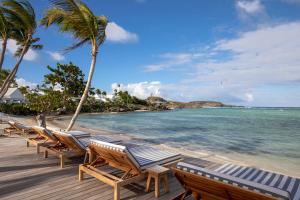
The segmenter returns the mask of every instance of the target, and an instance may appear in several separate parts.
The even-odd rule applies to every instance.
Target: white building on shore
[[[8,90],[2,99],[1,102],[6,103],[24,103],[26,102],[26,98],[25,97],[18,88],[9,88]]]

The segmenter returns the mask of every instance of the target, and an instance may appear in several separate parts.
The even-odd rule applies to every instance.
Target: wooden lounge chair
[[[156,165],[160,165],[169,166],[181,160],[181,156],[177,154],[160,150],[145,146],[137,146],[131,147],[103,142],[95,140],[91,140],[89,147],[91,154],[95,156],[95,159],[88,163],[80,165],[79,170],[79,180],[83,180],[83,172],[88,174],[113,187],[114,189],[114,200],[120,200],[120,187],[127,185],[131,183],[136,182],[144,178],[148,168]],[[118,176],[112,173],[107,172],[104,168],[109,166],[122,172],[122,175]]]
[[[26,137],[30,134],[31,134],[35,133],[32,128],[32,126],[28,126],[17,122],[12,121],[8,121],[8,125],[9,123],[10,127],[4,129],[4,132],[8,134],[10,137],[12,134],[16,134]]]
[[[8,121],[8,123],[9,127],[5,128],[4,129],[4,133],[8,134],[10,136],[15,133],[18,132],[19,132],[15,126],[15,123],[17,122],[12,121]]]
[[[44,157],[46,158],[48,157],[48,153],[52,153],[60,158],[60,164],[61,168],[64,168],[64,164],[65,158],[80,157],[86,156],[85,157],[85,161],[87,160],[87,156],[86,151],[91,139],[97,139],[103,141],[114,143],[117,143],[121,141],[119,140],[112,139],[104,136],[93,136],[87,135],[89,136],[82,137],[82,135],[77,132],[77,134],[74,132],[66,132],[56,131],[52,133],[54,134],[54,135],[58,140],[59,142],[55,145],[46,147],[44,153]]]
[[[216,171],[210,170],[203,168],[190,164],[182,162],[179,162],[176,167],[172,168],[174,174],[185,190],[185,192],[173,199],[175,200],[184,199],[186,197],[192,195],[195,200],[203,199],[204,200],[210,200],[214,199],[219,200],[240,200],[244,199],[251,200],[269,200],[282,199],[287,200],[291,199],[290,193],[281,189],[280,189],[256,182],[243,179],[225,174]]]
[[[28,138],[27,137],[26,142],[28,148],[31,144],[32,145],[36,146],[37,150],[37,154],[41,153],[40,152],[40,148],[41,146],[46,147],[55,145],[59,143],[59,141],[52,132],[52,131],[47,129],[43,127],[37,126],[33,126],[32,128],[36,133],[36,137],[32,138]]]

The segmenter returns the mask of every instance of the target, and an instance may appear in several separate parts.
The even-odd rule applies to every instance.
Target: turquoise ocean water
[[[96,129],[121,132],[148,142],[158,144],[165,144],[177,148],[182,148],[194,151],[204,151],[213,152],[219,155],[233,157],[244,160],[254,159],[263,166],[281,167],[287,170],[291,170],[297,174],[300,173],[300,108],[205,108],[201,109],[187,109],[159,112],[141,112],[118,114],[110,114],[88,115],[79,117],[79,124]]]

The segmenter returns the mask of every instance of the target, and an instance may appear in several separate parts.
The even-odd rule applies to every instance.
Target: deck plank
[[[59,160],[54,156],[49,155],[49,158],[45,159],[42,153],[37,156],[35,147],[31,147],[27,148],[24,138],[17,136],[11,137],[0,137],[0,199],[7,200],[39,200],[78,199],[97,200],[95,199],[108,200],[113,199],[113,188],[91,177],[85,176],[83,181],[78,181],[78,165],[83,161],[79,159],[67,161],[66,168],[62,169],[59,166]],[[122,199],[129,199],[146,200],[155,199],[153,189],[148,193],[145,192],[145,180],[121,188],[121,195]],[[182,188],[174,176],[170,172],[169,177],[170,192],[160,196],[159,200],[166,200],[170,199],[184,190]],[[218,166],[214,163],[198,159],[188,158],[184,158],[187,160],[203,167],[214,168]]]

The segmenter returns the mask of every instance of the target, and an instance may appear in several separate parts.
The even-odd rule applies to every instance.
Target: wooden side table
[[[162,180],[164,187],[166,193],[169,192],[168,178],[167,174],[169,170],[170,169],[160,166],[157,165],[152,167],[148,169],[147,168],[148,175],[146,188],[146,192],[149,192],[150,190],[151,183],[152,177],[155,181],[155,196],[156,198],[160,196],[160,183]]]

